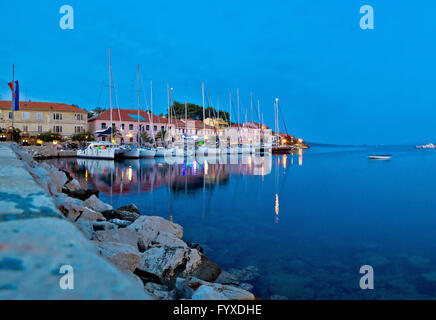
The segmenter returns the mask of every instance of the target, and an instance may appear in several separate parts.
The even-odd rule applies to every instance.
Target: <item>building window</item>
[[[106,127],[106,123],[101,123],[101,129],[105,129]]]
[[[22,112],[22,120],[29,120],[29,112]]]
[[[9,119],[12,120],[13,118],[13,113],[11,112],[9,112]]]
[[[37,115],[37,120],[41,121],[42,119],[43,121],[43,114],[40,112],[38,112]]]
[[[84,132],[84,130],[82,126],[75,126],[75,133],[79,133]]]
[[[161,126],[161,131],[165,130],[164,129],[164,126]]]
[[[56,133],[62,133],[62,126],[53,126],[53,132]]]
[[[83,114],[75,114],[75,119],[78,121],[82,121],[83,119]]]
[[[133,130],[133,124],[129,124],[129,130]]]
[[[157,131],[157,126],[154,126],[154,131]]]
[[[28,126],[26,125],[23,126],[23,131],[26,132],[28,131]]]
[[[150,127],[149,125],[146,125],[146,130],[149,131]]]
[[[58,113],[54,113],[53,116],[53,120],[62,120],[62,114]]]
[[[38,133],[42,133],[42,127],[40,124],[38,127]]]
[[[125,128],[125,124],[121,124],[121,129],[124,130]]]

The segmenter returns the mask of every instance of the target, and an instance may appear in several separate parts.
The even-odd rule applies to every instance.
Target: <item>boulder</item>
[[[116,211],[120,220],[127,220],[131,222],[133,222],[139,218],[141,216],[137,213],[128,211],[121,211],[118,209]]]
[[[126,220],[122,220],[115,218],[116,219],[112,219],[108,221],[116,225],[121,228],[125,228],[131,224],[133,222]]]
[[[93,227],[94,221],[88,220],[81,220],[79,219],[75,224],[75,225],[82,233],[85,237],[85,238],[90,240],[92,239],[95,232]]]
[[[83,236],[72,223],[64,219],[46,218],[34,218],[4,222],[0,223],[0,300],[18,299],[35,300],[75,300],[79,299],[94,300],[131,299],[152,299],[143,289],[138,287],[134,280],[105,259],[99,255],[97,247]],[[74,272],[74,290],[64,290],[60,288],[60,282],[66,274],[61,271],[63,266],[72,266],[68,273]]]
[[[102,212],[106,210],[110,210],[113,208],[110,205],[105,203],[99,199],[94,195],[92,195],[92,196],[83,202],[83,206],[85,206],[93,210],[100,212]]]
[[[96,240],[100,242],[109,242],[122,243],[130,245],[138,248],[137,241],[138,243],[137,235],[135,231],[127,228],[123,228],[121,229],[117,229],[97,231],[95,233],[93,236],[93,240]]]
[[[175,290],[170,290],[167,286],[151,282],[147,282],[144,286],[144,290],[151,296],[156,300],[175,300],[177,299],[176,292]]]
[[[174,235],[170,233],[166,232],[159,232],[154,240],[152,240],[153,246],[162,246],[179,247],[183,247],[188,248],[188,245],[182,240],[178,238]]]
[[[189,273],[189,276],[192,276],[200,279],[205,281],[212,282],[216,281],[216,280],[221,273],[221,270],[218,265],[209,259],[205,256],[201,254],[201,260],[198,266],[193,270]]]
[[[71,221],[76,221],[83,211],[84,210],[83,206],[83,202],[81,200],[72,198],[64,195],[65,194],[57,194],[55,198],[55,204],[59,211],[61,211],[66,218]]]
[[[96,231],[103,231],[107,230],[118,229],[118,226],[107,221],[94,221],[92,225],[93,225],[93,230]]]
[[[186,299],[199,300],[254,300],[255,298],[253,294],[243,289],[232,286],[219,284],[215,283],[206,282],[194,277],[190,277],[186,279],[178,278],[176,281],[176,290],[179,296]]]
[[[139,248],[143,251],[147,249],[158,236],[161,232],[166,232],[173,235],[181,240],[183,233],[183,228],[179,225],[171,222],[160,217],[154,216],[140,216],[139,218],[126,228],[134,230],[138,233],[138,242]]]
[[[81,220],[101,221],[105,221],[106,220],[103,215],[99,212],[92,210],[86,207],[84,207],[80,215],[76,220],[76,221]]]
[[[197,268],[201,261],[201,257],[197,250],[180,247],[171,247],[163,246],[161,247],[153,247],[142,253],[141,262],[138,269],[151,274],[157,277],[165,284],[172,286],[177,277],[186,277]]]
[[[109,220],[113,219],[128,220],[126,221],[134,222],[140,215],[134,212],[126,211],[120,211],[119,209],[115,210],[111,209],[113,210],[106,210],[101,213]]]
[[[128,270],[133,272],[137,267],[141,261],[141,255],[137,249],[137,248],[131,245],[123,243],[107,242],[98,242],[98,247],[101,255],[108,259],[111,262],[119,268],[123,270]]]
[[[64,187],[71,192],[71,191],[75,191],[80,189],[81,187],[79,182],[75,179],[73,179],[65,184]]]
[[[139,216],[140,214],[140,212],[136,205],[132,204],[125,206],[123,206],[117,209],[119,211],[123,211],[137,213]]]
[[[55,185],[56,189],[57,192],[61,192],[64,185],[65,184],[68,182],[68,179],[64,172],[60,171],[56,169],[57,170],[54,170],[49,172],[49,177],[50,177],[53,184]]]
[[[68,190],[67,188],[63,188],[63,192],[69,195],[70,197],[79,199],[83,201],[87,200],[88,199],[93,195],[95,195],[97,198],[99,195],[99,191],[94,189],[80,189],[72,191]]]

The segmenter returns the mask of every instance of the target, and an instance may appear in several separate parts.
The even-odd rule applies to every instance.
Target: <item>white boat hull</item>
[[[133,149],[129,150],[124,150],[122,154],[120,155],[124,158],[135,158],[135,159],[139,158],[140,153],[138,149]]]
[[[139,157],[142,158],[154,158],[156,154],[157,150],[153,149],[141,149],[143,148],[139,149]]]

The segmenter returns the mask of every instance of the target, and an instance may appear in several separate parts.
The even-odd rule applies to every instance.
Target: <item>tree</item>
[[[50,142],[56,140],[61,140],[62,138],[62,136],[51,132],[52,131],[49,131],[45,132],[38,134],[37,138],[45,142]]]
[[[123,138],[123,136],[121,132],[119,130],[115,125],[115,123],[112,127],[113,131],[112,129],[113,133],[113,137],[118,138]]]
[[[162,130],[158,132],[155,137],[157,141],[158,140],[164,141],[168,138],[168,134],[166,130],[162,129],[160,129]]]
[[[151,139],[147,132],[145,131],[144,130],[141,134],[142,141],[145,142],[150,142],[151,140]]]
[[[84,132],[78,133],[72,136],[71,135],[71,140],[76,141],[94,141],[95,139],[95,138],[92,132],[88,131]]]
[[[187,103],[186,108],[187,118],[197,120],[203,120],[203,109],[201,106],[191,103]],[[185,104],[175,101],[170,108],[170,112],[172,116],[174,116],[178,119],[184,119],[186,115],[185,114]],[[228,112],[224,111],[217,112],[213,107],[206,107],[205,110],[205,115],[207,118],[210,112],[211,117],[221,118],[228,121],[230,117]]]

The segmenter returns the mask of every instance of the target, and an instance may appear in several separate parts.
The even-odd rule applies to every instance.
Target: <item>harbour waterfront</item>
[[[134,202],[145,215],[158,215],[184,226],[184,239],[203,245],[206,255],[227,271],[240,272],[253,287],[252,292],[265,299],[372,299],[395,298],[405,299],[434,298],[436,290],[436,225],[434,189],[436,154],[430,150],[417,150],[412,147],[385,147],[381,148],[357,147],[350,148],[328,147],[315,147],[303,154],[274,156],[264,160],[261,166],[249,156],[239,159],[237,163],[214,163],[206,158],[181,160],[171,164],[153,159],[114,161],[83,159],[52,159],[46,161],[68,171],[85,186],[96,188],[100,191],[100,199],[116,207]],[[375,290],[361,290],[359,268],[365,264],[372,265],[375,273]],[[376,153],[390,153],[393,157],[388,161],[370,161],[366,156]]]

